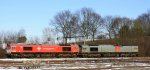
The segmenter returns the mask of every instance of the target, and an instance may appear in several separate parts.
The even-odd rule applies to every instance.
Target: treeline
[[[124,45],[139,45],[140,50],[138,51],[142,52],[139,54],[146,55],[150,55],[150,53],[148,52],[150,48],[150,39],[149,41],[150,35],[150,11],[147,12],[142,14],[142,12],[137,18],[133,19],[127,17],[113,16],[110,15],[102,17],[99,13],[95,12],[92,8],[82,8],[82,9],[75,11],[77,12],[72,12],[68,10],[65,10],[60,12],[55,15],[50,24],[54,26],[57,32],[57,33],[61,33],[63,37],[63,39],[67,44],[67,39],[73,38],[77,39],[78,37],[82,37],[85,39],[91,39],[93,42],[95,39],[108,40],[102,43],[105,44],[109,40],[110,43]],[[93,43],[97,44],[100,42],[96,41]],[[82,43],[83,45],[83,42]]]
[[[22,43],[26,42],[27,38],[26,37],[25,30],[23,29],[18,30],[20,31],[1,31],[0,34],[0,41],[1,45],[3,43]]]
[[[140,38],[146,36],[150,36],[150,11],[149,11],[146,13],[140,15],[135,19],[131,19],[127,17],[113,16],[107,16],[103,17],[92,9],[93,8],[81,8],[83,9],[76,11],[78,12],[72,13],[71,11],[67,10],[62,11],[56,14],[56,15],[50,24],[50,25],[54,25],[56,30],[62,34],[65,41],[65,43],[67,43],[67,39],[70,38],[74,37],[75,38],[79,36],[84,37],[87,39],[92,39],[94,41],[95,38],[104,38],[108,37],[110,39],[114,39],[121,38],[122,40],[131,39],[135,39]],[[102,33],[104,34],[101,34]]]
[[[35,36],[27,37],[27,35],[25,29],[21,29],[17,31],[0,31],[0,44],[5,43],[15,43],[13,44],[20,43],[35,44],[48,44],[48,41],[52,41],[53,40],[52,37],[52,33],[53,31],[49,28],[51,27],[46,27],[42,30],[43,34],[42,38],[38,37],[39,36]]]

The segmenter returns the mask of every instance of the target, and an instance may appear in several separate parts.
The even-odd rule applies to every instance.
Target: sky
[[[42,35],[42,30],[46,27],[51,27],[49,24],[50,22],[57,13],[62,11],[65,10],[69,10],[73,12],[77,11],[84,7],[90,8],[94,9],[95,12],[99,13],[102,17],[110,15],[115,16],[128,17],[132,19],[138,18],[137,17],[141,14],[147,12],[149,9],[150,11],[150,0],[0,0],[0,31],[18,31],[21,29],[25,29],[27,37],[31,37],[36,36],[41,37]]]

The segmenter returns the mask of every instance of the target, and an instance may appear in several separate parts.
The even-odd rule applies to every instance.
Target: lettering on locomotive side
[[[41,48],[44,50],[54,50],[56,48]]]

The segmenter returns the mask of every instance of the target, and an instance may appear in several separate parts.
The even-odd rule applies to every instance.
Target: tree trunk
[[[94,42],[94,40],[95,34],[93,32],[92,38]]]
[[[109,39],[112,39],[110,33],[109,31]]]
[[[67,37],[65,37],[65,44],[67,44]]]

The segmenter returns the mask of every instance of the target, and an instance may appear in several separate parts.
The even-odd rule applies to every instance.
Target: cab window
[[[66,52],[67,51],[71,51],[71,47],[63,47],[63,51]]]
[[[14,46],[12,46],[11,49],[15,50],[17,48]]]
[[[90,52],[98,52],[98,47],[92,47],[91,49],[90,47]]]

